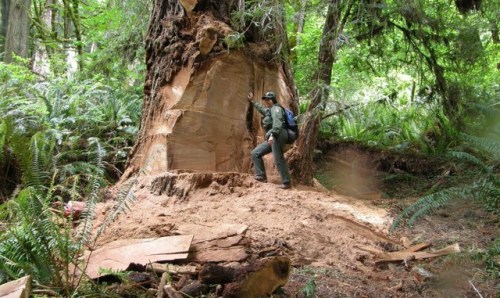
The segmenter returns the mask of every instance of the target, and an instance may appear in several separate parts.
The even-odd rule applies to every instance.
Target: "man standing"
[[[269,91],[265,93],[263,97],[263,105],[253,101],[253,93],[248,94],[248,101],[264,116],[262,120],[262,126],[265,132],[265,136],[264,141],[251,151],[252,160],[254,165],[255,175],[254,179],[260,182],[267,182],[267,178],[264,163],[262,157],[272,152],[277,169],[281,177],[282,183],[279,187],[283,189],[287,189],[291,188],[291,185],[287,162],[284,157],[283,149],[288,139],[288,134],[285,128],[285,117],[283,108],[277,104],[276,96],[274,92]]]

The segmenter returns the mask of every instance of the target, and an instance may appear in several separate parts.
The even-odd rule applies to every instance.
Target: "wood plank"
[[[382,259],[376,261],[375,264],[378,264],[386,262],[401,261],[412,259],[417,259],[417,260],[435,257],[453,253],[460,252],[460,249],[458,243],[454,244],[439,250],[432,252],[408,252],[402,251],[386,253],[378,256]]]
[[[86,274],[91,278],[96,278],[100,276],[99,272],[100,268],[109,269],[116,271],[124,270],[132,263],[145,265],[154,262],[184,259],[188,257],[188,253],[193,237],[192,235],[182,235],[180,236],[173,236],[157,238],[135,239],[124,239],[115,241],[103,247],[91,252],[86,270]]]
[[[238,245],[240,241],[244,238],[244,235],[240,234],[239,235],[231,236],[224,238],[219,238],[198,243],[193,243],[193,245],[191,251],[198,251],[206,249],[215,247],[220,248],[229,248],[229,247]]]
[[[26,298],[30,297],[31,291],[31,276],[26,276],[16,280],[0,285],[0,298]]]
[[[189,258],[193,260],[191,261],[203,263],[208,262],[240,262],[246,259],[248,256],[244,247],[233,247],[228,249],[213,249],[205,250],[197,252],[193,252],[193,256]]]

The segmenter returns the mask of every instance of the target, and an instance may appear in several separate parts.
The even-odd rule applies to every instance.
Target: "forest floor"
[[[297,185],[288,190],[279,189],[276,177],[265,183],[255,182],[251,175],[232,173],[212,173],[209,183],[197,183],[200,187],[192,187],[193,179],[207,179],[195,173],[179,173],[176,178],[176,186],[185,188],[182,196],[153,195],[149,186],[156,177],[142,177],[135,192],[136,200],[127,213],[119,217],[99,239],[99,246],[118,239],[192,234],[195,238],[206,231],[217,227],[238,224],[248,226],[246,234],[254,251],[268,247],[281,248],[281,253],[291,258],[293,268],[289,282],[272,297],[481,297],[496,297],[500,283],[488,274],[482,256],[499,236],[498,217],[474,203],[464,202],[425,217],[411,228],[401,227],[389,235],[388,230],[396,215],[411,202],[415,201],[416,197],[395,198],[389,194],[413,194],[416,190],[412,183],[383,183],[372,164],[381,158],[359,150],[347,149],[322,156],[319,179],[325,184],[332,183],[334,191],[321,186],[309,187]],[[428,243],[433,246],[426,251],[436,250],[457,243],[462,252],[423,260],[411,260],[378,264],[374,251],[395,251],[418,243]],[[111,200],[98,205],[98,222],[103,222],[113,204]]]

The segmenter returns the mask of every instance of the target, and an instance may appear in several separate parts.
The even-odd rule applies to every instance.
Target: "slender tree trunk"
[[[69,42],[67,43],[68,63],[71,70],[74,62],[72,60],[76,58],[80,70],[83,69],[83,52],[81,30],[79,10],[79,0],[63,0],[65,16],[65,29],[64,31],[65,35],[65,39]],[[76,49],[78,57],[74,57],[74,46],[70,45],[69,41],[73,38],[73,32],[76,39]]]
[[[8,22],[9,8],[10,0],[2,0],[1,9],[1,14],[0,41],[0,52],[4,52],[5,44],[5,39],[7,31]]]
[[[318,59],[318,71],[316,74],[317,87],[312,91],[312,99],[301,128],[301,136],[297,142],[297,146],[292,152],[289,159],[290,166],[292,170],[292,175],[302,183],[309,185],[313,183],[313,157],[318,139],[317,140],[321,120],[329,95],[333,67],[336,57],[337,47],[336,40],[341,33],[350,15],[355,0],[348,1],[332,0],[328,4],[328,9],[319,50]],[[342,14],[341,8],[344,8],[344,13]]]
[[[32,68],[34,72],[43,76],[47,76],[50,72],[49,54],[49,50],[46,44],[50,44],[50,42],[46,42],[51,38],[52,27],[52,17],[53,11],[52,7],[53,3],[53,0],[46,0],[43,6],[38,9],[40,9],[35,20],[37,24],[38,34],[39,37],[34,41],[33,59]]]
[[[29,12],[31,4],[31,0],[11,0],[9,10],[8,24],[6,36],[5,51],[5,63],[11,63],[13,58],[13,54],[27,58],[29,55]]]
[[[300,3],[295,2],[293,3],[299,4],[298,11],[297,15],[294,17],[293,28],[294,34],[290,37],[289,48],[291,49],[290,62],[291,64],[295,64],[297,58],[296,49],[300,44],[301,34],[303,31],[306,15],[307,4],[307,0],[300,0]]]

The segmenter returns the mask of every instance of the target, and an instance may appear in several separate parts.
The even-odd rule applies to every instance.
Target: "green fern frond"
[[[119,191],[117,198],[117,202],[112,211],[106,218],[106,219],[96,233],[95,242],[98,238],[105,230],[109,225],[115,221],[119,214],[124,213],[128,209],[130,209],[128,204],[136,200],[133,192],[133,188],[137,182],[137,178],[133,177],[122,186]]]
[[[469,153],[460,151],[451,151],[447,153],[450,157],[473,164],[480,167],[483,171],[489,173],[491,172],[491,168],[486,165],[485,164],[485,163],[475,156]]]
[[[390,231],[393,231],[403,220],[407,219],[407,223],[411,225],[417,220],[433,211],[438,209],[448,204],[452,200],[460,198],[465,198],[470,195],[470,191],[466,188],[450,188],[434,193],[425,196],[421,198],[416,202],[408,207],[396,218],[391,226]]]
[[[461,134],[462,137],[469,146],[480,149],[483,152],[496,159],[500,159],[500,139],[496,139],[489,137],[482,137],[465,134]]]

